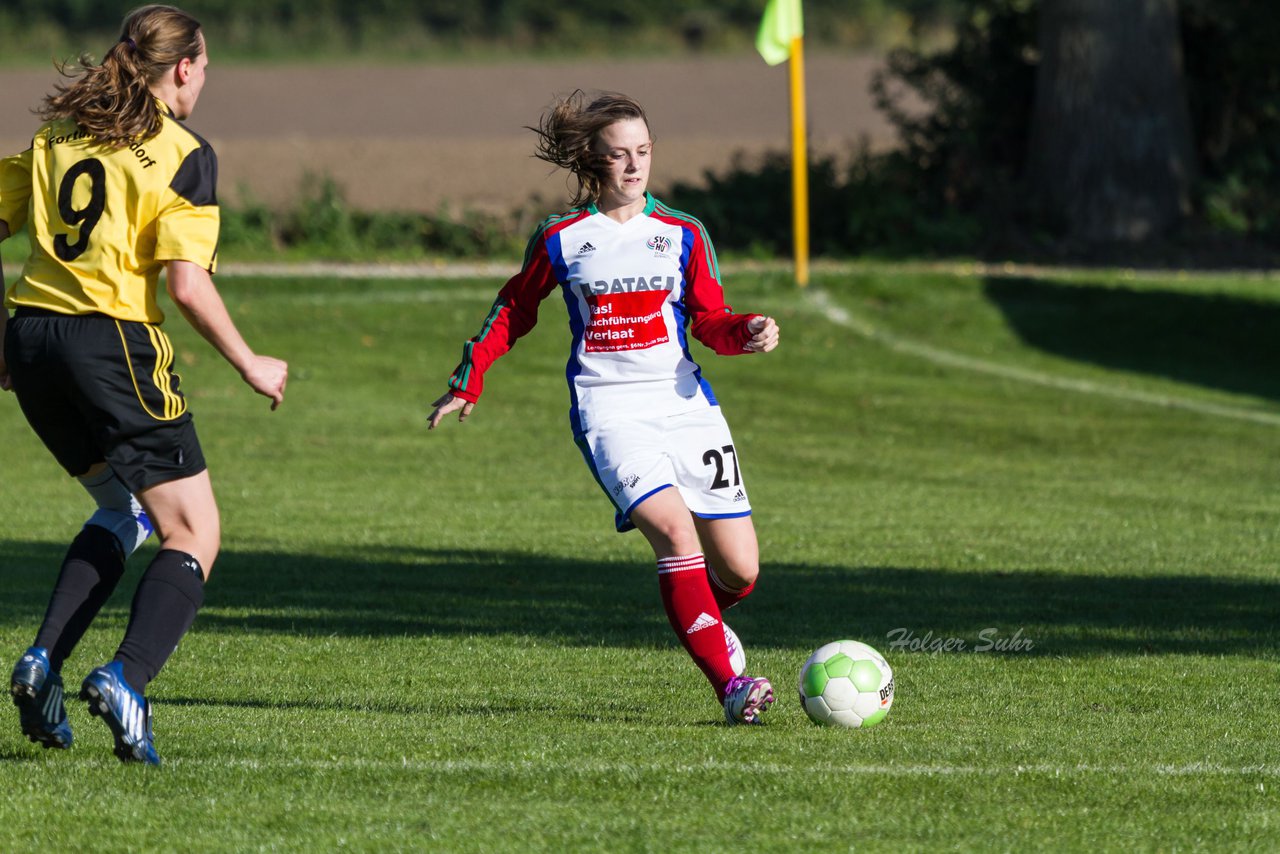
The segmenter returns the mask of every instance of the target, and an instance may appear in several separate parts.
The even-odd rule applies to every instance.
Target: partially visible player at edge
[[[30,425],[69,474],[77,478],[99,507],[71,543],[35,641],[13,668],[10,687],[24,734],[46,747],[69,748],[73,740],[63,701],[62,666],[122,577],[126,560],[155,528],[161,546],[136,588],[126,633],[112,661],[89,672],[79,695],[109,725],[120,760],[159,764],[145,691],[194,620],[220,544],[220,518],[201,449],[180,386],[156,293],[162,267],[170,296],[189,322],[237,369],[249,387],[280,405],[286,385],[287,363],[253,353],[238,332],[212,282],[219,230],[215,153],[205,141],[179,123],[192,113],[205,82],[206,45],[199,21],[173,7],[153,5],[136,9],[125,18],[120,39],[97,65],[83,56],[78,72],[63,71],[73,81],[45,98],[40,114],[44,121],[25,152],[0,160],[0,240],[28,224],[32,248],[22,275],[5,295],[0,387],[14,392]]]
[[[654,550],[662,601],[673,630],[711,685],[729,724],[758,724],[774,697],[769,680],[736,673],[729,650],[737,639],[722,623],[721,612],[751,593],[759,572],[758,546],[737,452],[714,394],[688,350],[687,330],[719,355],[769,352],[778,345],[778,326],[770,317],[735,313],[725,304],[714,250],[700,221],[670,208],[647,193],[654,144],[643,108],[628,96],[605,92],[589,102],[577,92],[556,102],[539,122],[537,157],[569,170],[578,182],[572,210],[545,219],[532,236],[521,271],[503,286],[479,334],[467,342],[447,393],[434,402],[430,429],[453,411],[465,421],[481,395],[485,371],[535,325],[539,303],[559,289],[568,309],[572,344],[567,368],[574,438],[594,476],[614,504],[618,531],[639,528]]]

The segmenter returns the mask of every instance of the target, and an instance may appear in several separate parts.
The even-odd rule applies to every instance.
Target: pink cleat
[[[768,679],[763,677],[734,676],[728,683],[724,691],[723,704],[727,723],[731,725],[743,724],[758,725],[763,723],[760,716],[774,701],[773,688]]]

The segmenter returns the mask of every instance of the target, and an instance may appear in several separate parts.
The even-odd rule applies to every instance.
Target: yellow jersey
[[[28,223],[32,249],[22,274],[5,296],[7,308],[34,307],[71,315],[101,313],[117,319],[155,323],[163,321],[156,294],[161,269],[168,260],[185,260],[215,271],[220,215],[216,198],[217,160],[211,145],[177,121],[164,103],[157,102],[162,114],[162,129],[155,135],[117,149],[102,144],[68,118],[41,125],[27,151],[0,160],[0,217],[13,233]]]

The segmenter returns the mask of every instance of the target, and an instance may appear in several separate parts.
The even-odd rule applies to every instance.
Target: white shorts
[[[701,518],[730,518],[750,515],[751,509],[729,428],[718,405],[682,414],[649,419],[642,417],[610,420],[576,439],[587,463],[599,483],[616,508],[615,523],[619,531],[631,530],[630,514],[637,505],[663,488],[676,487],[690,510]]]

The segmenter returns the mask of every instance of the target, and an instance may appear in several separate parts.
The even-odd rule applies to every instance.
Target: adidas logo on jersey
[[[578,250],[576,254],[580,256],[586,254],[596,251],[596,248],[589,242],[585,242]]]
[[[705,629],[719,625],[719,621],[715,618],[703,611],[690,627],[686,630],[686,634],[692,634]]]
[[[732,500],[734,502],[740,502],[746,500],[746,496],[743,490],[739,489],[736,494]]]

